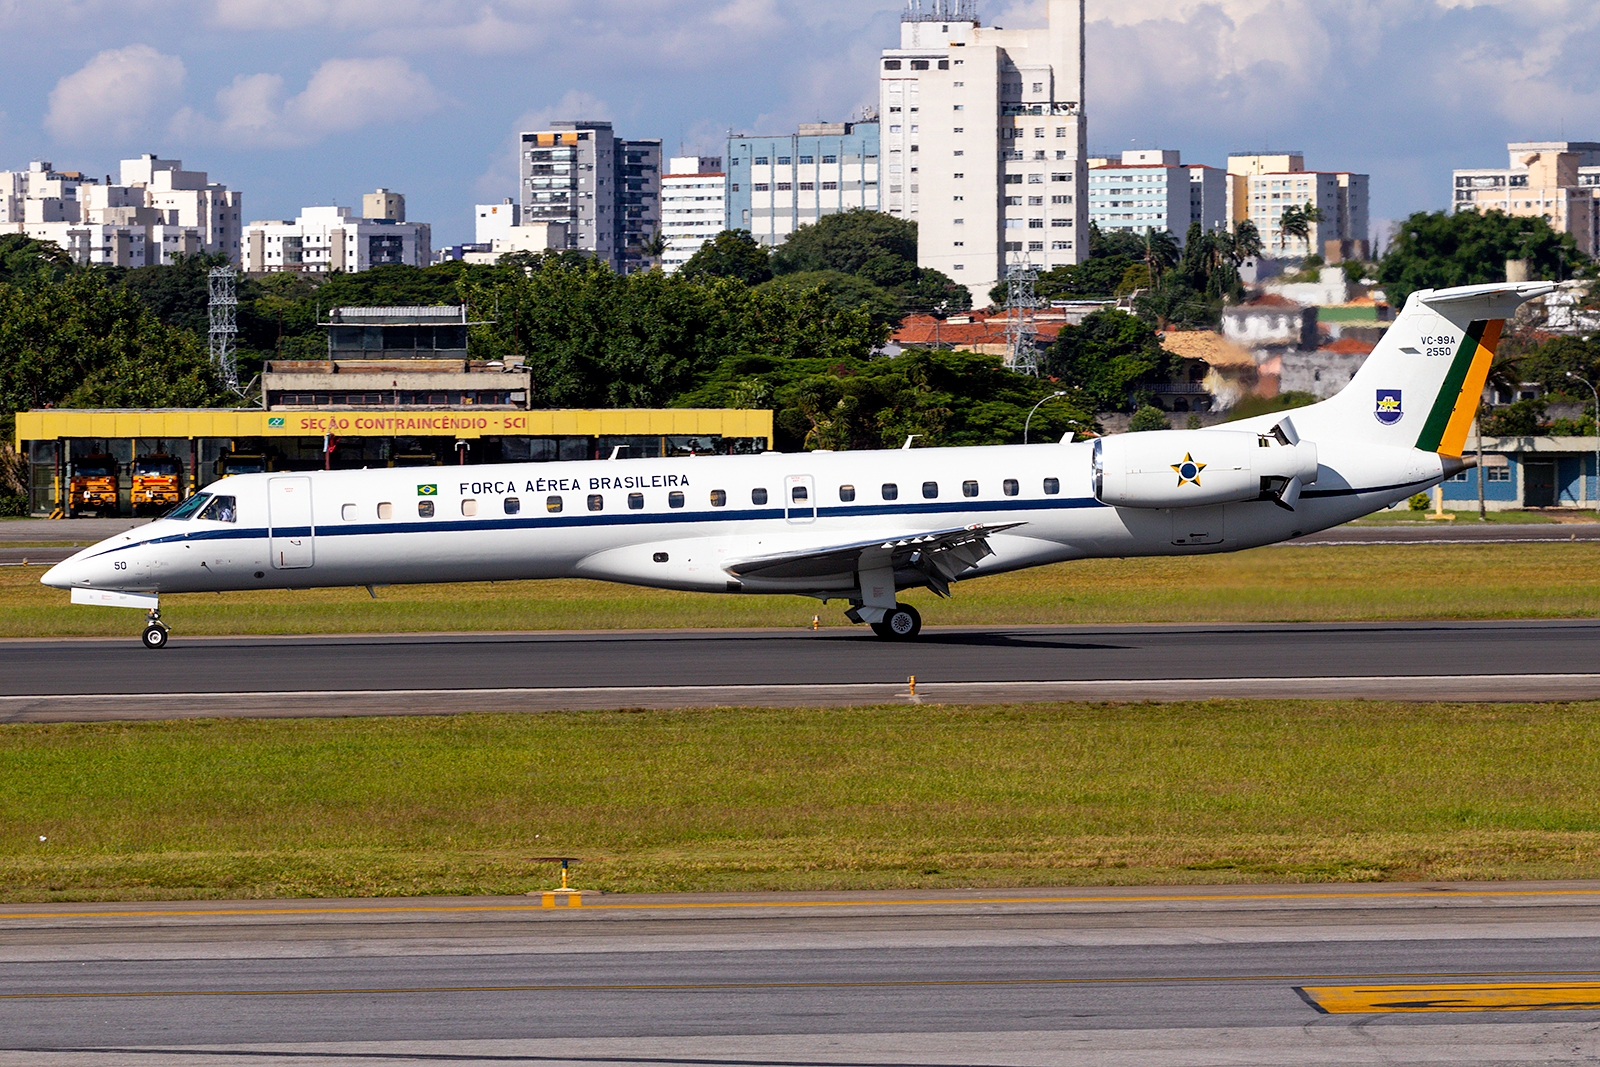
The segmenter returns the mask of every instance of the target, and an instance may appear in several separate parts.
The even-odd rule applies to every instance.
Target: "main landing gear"
[[[151,609],[148,613],[146,626],[142,634],[142,644],[149,649],[161,649],[167,644],[169,633],[168,629],[161,623],[159,609]]]
[[[895,607],[887,612],[881,622],[871,623],[870,627],[878,637],[888,640],[911,640],[919,635],[922,623],[919,613],[913,606],[898,602]]]

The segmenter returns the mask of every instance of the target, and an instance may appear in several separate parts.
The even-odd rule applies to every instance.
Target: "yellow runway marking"
[[[1243,983],[1276,985],[1345,978],[1349,976],[1317,975],[1248,974],[1233,975],[1064,977],[1054,978],[899,979],[842,981],[659,983],[543,983],[467,986],[228,989],[167,989],[0,993],[0,1002],[28,1000],[107,1000],[184,997],[302,997],[500,993],[551,993],[662,992],[701,993],[861,989],[925,989],[963,987],[994,988],[1185,985]],[[1480,985],[1432,985],[1292,986],[1304,999],[1327,1012],[1309,996],[1315,990],[1436,990],[1501,988],[1516,989],[1544,988],[1542,983],[1497,987]],[[1416,973],[1366,976],[1372,979],[1429,979],[1461,977],[1455,974]],[[1582,983],[1549,983],[1549,988],[1600,988],[1600,982]],[[1517,971],[1495,975],[1501,978],[1517,977]],[[1592,978],[1594,971],[1572,972]],[[1538,972],[1539,977],[1550,977],[1552,972]]]
[[[1304,986],[1295,988],[1300,995],[1320,1011],[1329,1014],[1567,1010],[1600,1010],[1600,982],[1542,982],[1509,984],[1387,985]]]
[[[783,901],[697,901],[582,904],[582,912],[653,910],[657,911],[917,907],[1084,904],[1270,902],[1403,899],[1428,899],[1455,902],[1470,898],[1521,898],[1600,897],[1600,888],[1552,890],[1431,890],[1234,894],[1147,894],[1132,896],[991,897],[987,898]],[[512,904],[459,905],[362,905],[295,908],[280,907],[201,909],[71,911],[0,913],[0,923],[12,920],[162,918],[265,917],[498,913],[541,913],[547,911],[540,903]]]

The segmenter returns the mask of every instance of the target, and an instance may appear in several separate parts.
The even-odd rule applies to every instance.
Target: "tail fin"
[[[1414,292],[1393,324],[1346,389],[1326,403],[1327,415],[1336,415],[1339,435],[1461,457],[1505,320],[1526,300],[1553,291],[1550,282],[1482,285]]]

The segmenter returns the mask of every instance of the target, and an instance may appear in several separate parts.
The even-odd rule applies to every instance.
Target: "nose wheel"
[[[885,614],[882,622],[870,624],[876,636],[888,640],[912,640],[920,633],[921,623],[920,614],[913,606],[901,603]]]
[[[169,631],[160,621],[159,611],[155,610],[150,612],[147,618],[147,624],[142,634],[142,642],[145,647],[151,649],[161,649],[167,644]]]

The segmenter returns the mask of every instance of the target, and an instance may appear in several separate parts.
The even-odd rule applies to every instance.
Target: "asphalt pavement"
[[[588,896],[579,908],[545,908],[531,898],[10,906],[0,908],[0,1065],[492,1063],[583,1064],[968,1065],[1593,1062],[1600,1053],[1600,886],[1590,883],[1085,889],[658,897]]]
[[[916,642],[883,642],[863,627],[810,630],[729,630],[205,638],[175,634],[164,651],[144,650],[133,633],[121,639],[23,639],[0,642],[0,721],[148,718],[227,714],[268,716],[429,713],[476,710],[872,703],[899,700],[965,702],[1064,699],[1184,699],[1219,696],[1352,697],[1432,699],[1600,699],[1600,620],[1533,621],[1072,627],[929,628]]]

